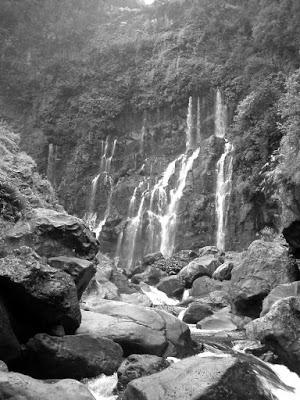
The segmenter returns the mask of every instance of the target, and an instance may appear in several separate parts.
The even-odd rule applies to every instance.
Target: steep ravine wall
[[[47,145],[48,153],[43,152],[45,160],[39,160],[41,165],[48,164],[47,169],[51,174],[50,178],[58,193],[60,200],[68,211],[82,218],[88,210],[91,194],[91,184],[93,179],[99,172],[104,142],[108,136],[108,155],[112,149],[114,138],[117,142],[111,166],[111,175],[114,188],[112,194],[110,212],[100,237],[103,251],[115,254],[118,238],[126,222],[129,203],[135,188],[142,182],[149,183],[150,189],[159,178],[169,163],[185,151],[188,99],[183,107],[158,109],[141,115],[133,110],[128,110],[112,122],[112,128],[107,136],[89,133],[88,125],[82,126],[77,134],[79,138],[76,144],[72,145],[68,141]],[[211,89],[204,94],[193,93],[192,110],[192,123],[194,132],[197,128],[197,103],[200,110],[201,151],[189,174],[178,212],[178,226],[176,238],[176,249],[195,248],[216,243],[216,219],[215,202],[216,180],[216,166],[224,148],[224,140],[215,137],[215,90]],[[238,189],[240,177],[233,158],[233,182],[227,219],[226,250],[240,250],[246,248],[264,226],[275,226],[273,219],[275,211],[258,189],[257,194],[249,196]],[[94,209],[98,214],[98,220],[102,219],[106,210],[111,186],[101,178],[97,186]],[[145,248],[146,235],[140,244],[141,248]],[[230,124],[231,110],[228,123]]]

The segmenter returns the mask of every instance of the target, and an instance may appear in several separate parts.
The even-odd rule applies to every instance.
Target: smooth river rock
[[[300,297],[289,297],[276,301],[272,306],[269,312],[262,317],[251,322],[246,327],[247,335],[252,339],[257,339],[266,345],[279,355],[281,361],[287,365],[292,370],[300,374]]]
[[[275,302],[281,299],[289,297],[300,297],[300,282],[296,281],[291,283],[279,285],[274,288],[264,300],[263,303],[263,307],[262,311],[260,315],[261,317],[268,313]]]
[[[124,400],[235,400],[270,400],[274,398],[270,395],[267,395],[257,375],[254,371],[254,365],[245,359],[226,354],[222,355],[211,355],[190,357],[172,365],[166,369],[153,375],[137,379],[129,383],[124,395]]]
[[[85,385],[77,381],[69,379],[58,381],[54,383],[47,383],[19,373],[0,371],[0,399],[3,400],[96,400]]]
[[[98,305],[92,308],[86,307],[82,312],[82,324],[76,333],[85,333],[99,337],[106,337],[110,338],[121,345],[126,356],[133,353],[150,354],[161,356],[180,356],[192,353],[192,343],[188,326],[180,321],[174,316],[163,311],[134,305],[122,302],[105,300]]]
[[[26,364],[27,370],[25,372],[36,378],[47,379],[60,379],[67,378],[78,379],[89,378],[97,376],[101,374],[112,375],[117,369],[121,363],[123,354],[122,347],[108,338],[92,337],[88,335],[68,335],[61,337],[56,337],[45,334],[38,334],[28,341],[25,352],[26,356]]]
[[[280,284],[285,284],[299,279],[299,271],[295,260],[290,257],[288,251],[288,247],[284,245],[284,242],[278,241],[269,242],[262,240],[257,240],[252,242],[239,265],[233,268],[231,281],[230,294],[234,308],[237,314],[245,315],[254,318],[258,317],[262,309],[262,304],[263,300],[273,288]]]

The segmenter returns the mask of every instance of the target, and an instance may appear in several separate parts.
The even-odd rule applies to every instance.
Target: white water
[[[56,155],[56,146],[52,144],[54,143],[49,143],[48,150],[47,170],[46,175],[47,175],[47,179],[52,183],[54,183],[54,170]]]
[[[232,180],[233,158],[232,154],[233,152],[233,145],[228,142],[225,145],[225,150],[219,160],[217,164],[217,175],[216,198],[217,229],[216,242],[217,248],[221,250],[225,250],[226,221],[229,205],[229,199],[231,191],[232,185]]]
[[[170,298],[163,292],[154,287],[149,285],[145,283],[141,283],[140,286],[143,293],[150,299],[154,306],[155,305],[176,305],[180,302],[178,300]]]
[[[118,381],[117,374],[116,372],[115,374],[111,376],[107,376],[103,374],[98,377],[91,379],[89,379],[86,383],[86,385],[95,398],[97,400],[113,400],[117,399],[118,396],[112,394],[114,389],[116,386]]]
[[[226,131],[227,117],[227,108],[225,104],[224,104],[222,100],[222,96],[220,90],[218,89],[216,94],[215,113],[215,136],[221,138],[225,138]]]
[[[192,96],[189,97],[188,111],[187,115],[187,119],[186,124],[187,122],[186,141],[186,149],[189,150],[193,148],[193,139],[192,135],[193,131],[193,113],[192,115],[193,101]]]
[[[101,154],[100,169],[98,174],[93,178],[91,187],[91,191],[88,214],[85,218],[89,226],[94,232],[97,238],[99,238],[103,228],[109,216],[111,208],[111,201],[114,188],[113,182],[112,178],[110,174],[112,161],[114,156],[117,143],[117,139],[114,140],[111,147],[110,155],[108,157],[109,147],[109,139],[107,136],[104,144],[104,142],[101,143]],[[98,213],[94,211],[95,206],[96,194],[99,180],[102,176],[104,185],[109,186],[109,192],[107,200],[107,205],[102,219],[97,223]]]

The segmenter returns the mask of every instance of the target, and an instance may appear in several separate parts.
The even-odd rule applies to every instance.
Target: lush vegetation
[[[122,113],[130,111],[140,112],[165,107],[177,108],[185,104],[190,93],[203,93],[210,87],[221,87],[232,114],[230,133],[237,155],[235,168],[240,174],[241,190],[249,195],[260,188],[263,178],[261,170],[267,175],[273,165],[269,160],[279,147],[283,134],[280,162],[282,174],[298,182],[299,176],[292,152],[298,153],[299,111],[297,107],[299,99],[299,72],[294,72],[300,67],[300,4],[298,0],[188,0],[179,2],[159,0],[151,7],[146,7],[135,1],[67,0],[27,1],[4,0],[0,12],[1,88],[21,110],[34,110],[35,124],[44,130],[52,143],[77,145],[94,135],[97,139],[117,130],[115,122]]]

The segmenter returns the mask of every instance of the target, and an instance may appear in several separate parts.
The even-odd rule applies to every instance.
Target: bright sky
[[[152,4],[154,1],[155,0],[143,0],[145,4]]]

